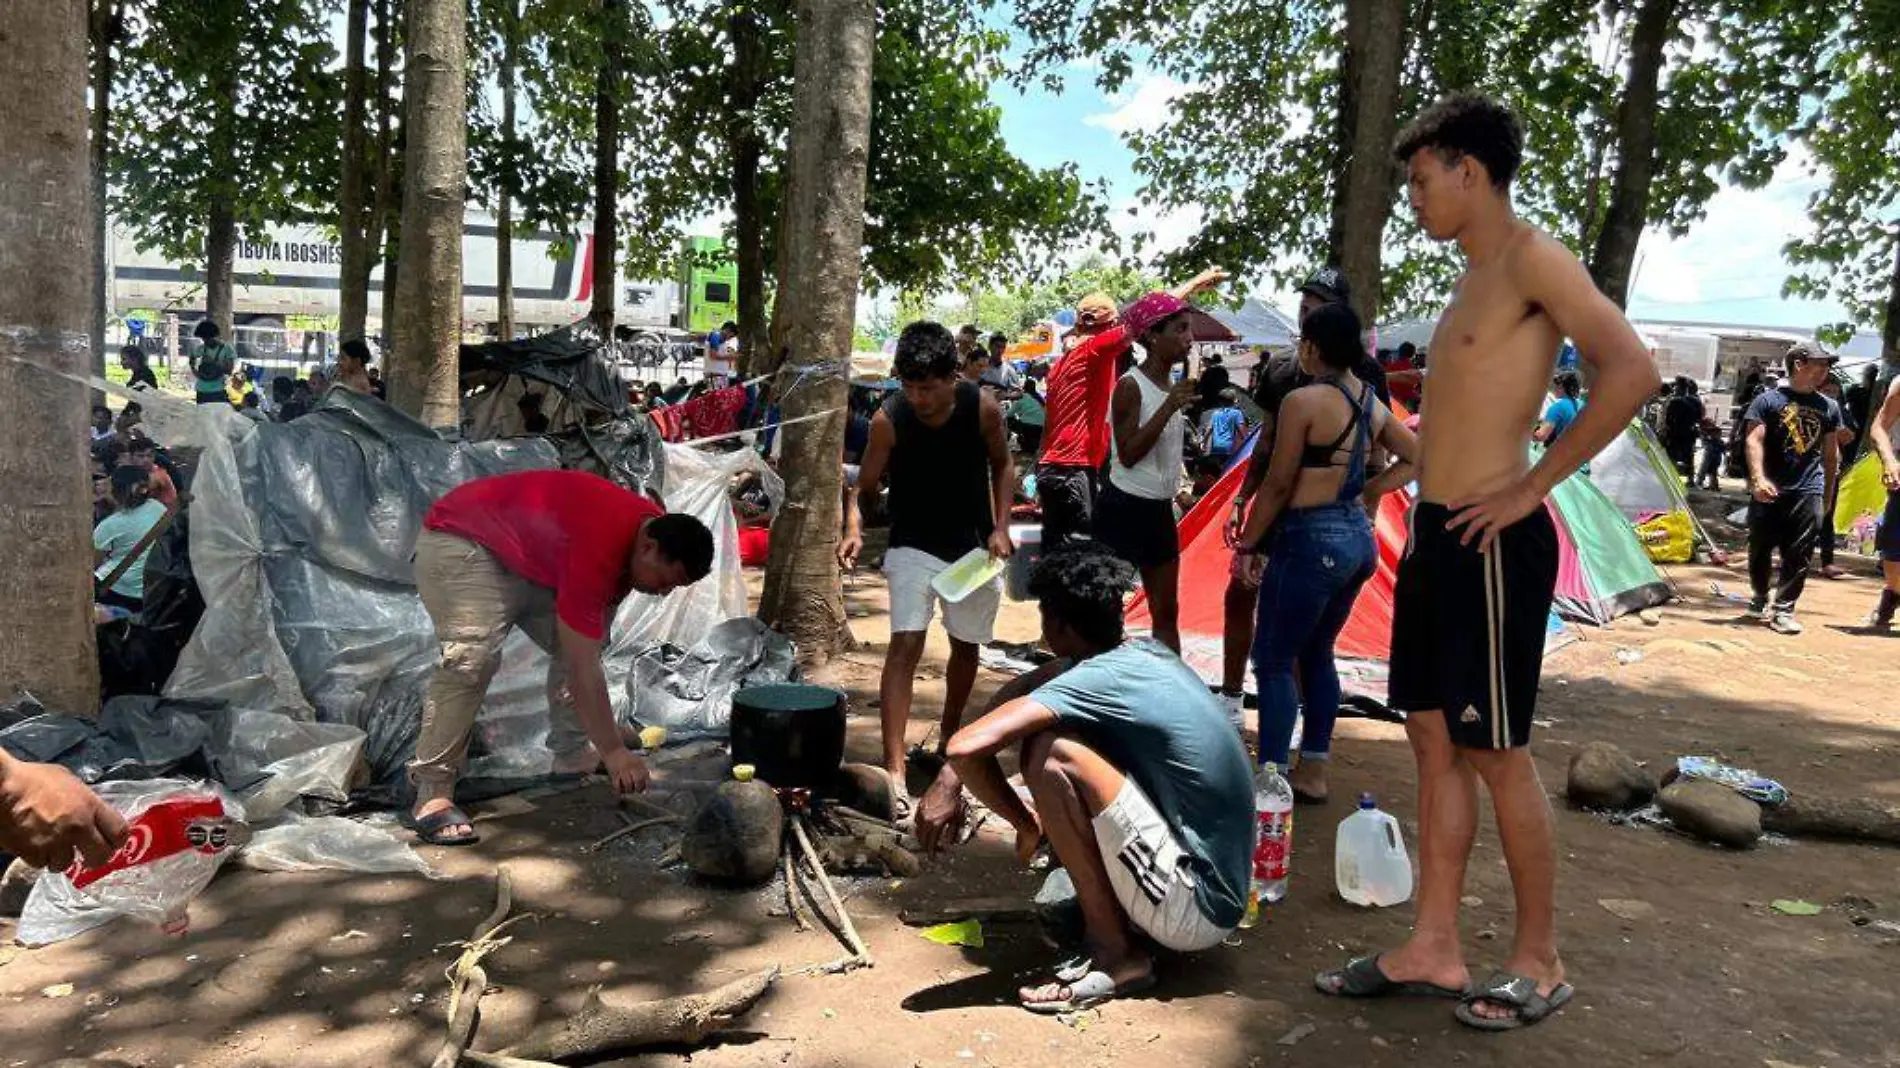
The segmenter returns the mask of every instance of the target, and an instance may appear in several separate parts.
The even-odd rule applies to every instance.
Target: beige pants
[[[558,649],[554,591],[528,581],[511,572],[485,548],[453,535],[425,529],[416,540],[415,577],[419,594],[432,619],[441,653],[426,695],[415,757],[409,773],[421,797],[444,796],[450,792],[465,763],[471,732],[500,659],[503,642],[512,628],[518,626],[550,657],[547,686],[550,713],[572,726],[576,719]]]

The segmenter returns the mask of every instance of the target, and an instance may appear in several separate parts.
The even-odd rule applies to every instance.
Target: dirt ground
[[[715,1046],[608,1063],[707,1066],[1062,1066],[1158,1063],[1234,1068],[1262,1065],[1639,1065],[1689,1057],[1696,1063],[1801,1068],[1900,1065],[1900,936],[1850,916],[1900,922],[1900,851],[1785,840],[1734,853],[1568,809],[1561,799],[1563,770],[1576,745],[1609,738],[1656,767],[1683,753],[1709,754],[1761,769],[1791,787],[1900,799],[1900,641],[1855,631],[1877,590],[1869,576],[1812,584],[1803,606],[1808,633],[1790,640],[1738,620],[1739,606],[1711,593],[1746,589],[1739,568],[1673,567],[1681,597],[1654,627],[1628,617],[1548,659],[1535,746],[1559,822],[1561,935],[1578,996],[1562,1015],[1527,1033],[1487,1037],[1457,1026],[1446,1002],[1349,1003],[1317,994],[1312,973],[1402,938],[1411,909],[1355,910],[1331,893],[1331,835],[1359,790],[1372,790],[1415,837],[1412,764],[1400,728],[1354,719],[1340,726],[1331,806],[1299,813],[1290,898],[1232,946],[1164,961],[1152,997],[1107,1006],[1066,1022],[1030,1016],[1008,1003],[1025,972],[1055,959],[1031,928],[991,925],[984,949],[935,946],[896,919],[903,906],[1031,890],[1037,877],[1015,870],[998,827],[910,880],[860,882],[850,906],[877,959],[875,968],[843,976],[788,976]],[[830,935],[795,932],[772,891],[712,890],[653,864],[664,830],[587,855],[579,848],[618,825],[604,785],[536,799],[533,811],[481,821],[487,839],[473,851],[425,850],[448,879],[230,872],[194,904],[192,932],[178,939],[126,921],[41,951],[0,950],[0,1064],[26,1067],[74,1057],[141,1066],[420,1065],[439,1043],[453,943],[490,909],[496,865],[513,872],[519,910],[535,914],[492,959],[479,1048],[495,1048],[600,985],[610,1001],[703,990],[775,962],[789,970],[839,954]],[[826,672],[852,695],[852,752],[864,760],[876,752],[875,687],[885,637],[881,585],[868,568],[847,592],[863,648]],[[1501,961],[1512,929],[1508,877],[1487,819],[1467,879],[1466,942],[1474,972]],[[934,637],[919,683],[918,741],[940,701],[943,645]],[[1033,607],[1010,604],[998,631],[1007,640],[1035,638]],[[1830,906],[1816,917],[1778,915],[1767,904],[1790,897]],[[1608,912],[1603,900],[1645,902],[1632,921]],[[983,671],[979,697],[1004,680]]]

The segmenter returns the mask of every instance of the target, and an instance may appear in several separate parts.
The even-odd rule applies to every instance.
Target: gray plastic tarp
[[[403,767],[413,754],[424,690],[438,654],[432,626],[413,585],[412,548],[426,508],[450,488],[470,479],[508,471],[556,466],[555,450],[540,437],[452,444],[375,399],[333,389],[311,414],[287,424],[262,424],[235,418],[215,420],[221,432],[207,435],[193,488],[191,553],[207,608],[166,687],[167,696],[216,698],[240,708],[360,728],[377,800],[395,801],[408,796]],[[663,599],[631,594],[615,618],[605,664],[618,715],[631,718],[624,687],[635,652],[661,642],[690,649],[723,619],[746,613],[746,595],[727,489],[741,472],[757,472],[775,501],[783,495],[782,483],[750,449],[721,454],[667,445],[664,494],[669,509],[698,516],[715,534],[714,574]],[[511,636],[472,740],[470,777],[517,779],[546,774],[581,736],[572,723],[551,732],[544,686],[546,657],[520,633]]]

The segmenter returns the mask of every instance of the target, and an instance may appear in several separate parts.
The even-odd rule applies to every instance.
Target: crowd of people
[[[1219,268],[1121,307],[1103,293],[1081,299],[1061,356],[1023,376],[1006,360],[1007,338],[918,321],[895,342],[895,389],[849,413],[840,564],[856,566],[870,515],[887,515],[890,639],[879,687],[883,762],[906,809],[906,732],[927,631],[939,609],[950,643],[936,777],[908,815],[927,849],[957,841],[972,797],[1009,824],[1024,862],[1046,846],[1070,875],[1086,927],[1084,953],[1018,993],[1029,1011],[1071,1012],[1154,984],[1152,946],[1187,952],[1219,945],[1243,919],[1253,877],[1255,765],[1285,773],[1299,802],[1326,801],[1332,732],[1342,702],[1334,645],[1377,556],[1370,516],[1384,494],[1415,484],[1408,544],[1396,578],[1388,691],[1417,761],[1419,874],[1415,924],[1401,945],[1314,977],[1320,991],[1343,998],[1448,997],[1460,1022],[1487,1031],[1536,1025],[1573,996],[1555,934],[1555,842],[1549,804],[1529,752],[1559,547],[1544,498],[1620,433],[1661,384],[1644,344],[1566,246],[1515,217],[1509,196],[1524,146],[1516,115],[1485,97],[1457,93],[1424,110],[1395,145],[1416,221],[1431,240],[1457,243],[1465,270],[1432,344],[1429,379],[1415,349],[1383,362],[1368,351],[1343,272],[1324,266],[1302,286],[1296,350],[1261,365],[1244,394],[1215,359],[1190,376],[1194,295],[1226,280]],[[433,504],[417,546],[416,581],[443,652],[423,709],[409,820],[423,842],[466,845],[477,833],[453,800],[474,717],[507,634],[517,627],[550,652],[549,701],[569,710],[619,791],[643,790],[649,772],[613,722],[599,658],[613,608],[630,593],[663,594],[709,574],[713,539],[703,524],[589,474],[537,471],[473,480]],[[1750,493],[1751,608],[1781,633],[1799,632],[1793,614],[1843,464],[1844,404],[1824,395],[1835,359],[1816,345],[1788,351],[1785,380],[1749,399],[1740,419]],[[101,604],[135,612],[141,599],[140,557],[180,501],[167,456],[140,433],[138,404],[92,413]],[[1051,662],[1011,682],[966,723],[980,647],[993,638],[1001,579],[952,598],[936,582],[966,554],[1010,558],[1020,459],[1032,471],[1043,558],[1030,580]],[[1199,475],[1237,463],[1257,427],[1231,517],[1222,679],[1210,688],[1180,659],[1178,520]],[[124,829],[82,791],[0,760],[0,847],[49,863],[110,848]],[[265,399],[208,322],[192,367],[196,399],[269,418],[295,419],[329,388],[381,391],[363,342],[346,343],[333,381],[274,379]],[[1476,983],[1459,938],[1461,896],[1479,817],[1479,787],[1489,794],[1514,892],[1517,926],[1500,970]],[[702,381],[638,387],[634,401],[654,415],[725,394],[741,427],[772,421],[734,365],[736,327],[709,335]],[[1880,545],[1887,584],[1870,622],[1888,627],[1900,605],[1900,463],[1890,436],[1900,418],[1900,383],[1869,416],[1890,499]],[[1713,428],[1692,383],[1677,383],[1664,406],[1662,441],[1684,478]],[[1123,608],[1137,577],[1150,603],[1152,635],[1130,638]],[[1250,663],[1260,688],[1255,757],[1245,750],[1242,687]],[[1571,338],[1592,379],[1552,373],[1564,338]],[[1009,783],[997,758],[1014,748],[1027,797]],[[151,373],[128,349],[135,382]]]
[[[849,567],[862,550],[862,518],[889,488],[891,641],[881,688],[886,769],[902,784],[913,672],[933,613],[941,605],[953,649],[939,731],[946,765],[913,814],[926,845],[954,840],[967,791],[1014,827],[1024,860],[1046,842],[1074,882],[1087,927],[1085,954],[1019,994],[1031,1011],[1070,1011],[1153,983],[1147,943],[1185,951],[1215,944],[1240,922],[1249,895],[1252,783],[1238,723],[1247,660],[1260,684],[1258,761],[1290,772],[1300,800],[1324,800],[1330,733],[1341,700],[1333,645],[1375,557],[1369,509],[1385,493],[1417,480],[1412,537],[1397,582],[1389,689],[1419,761],[1421,877],[1417,925],[1403,946],[1317,977],[1321,991],[1347,998],[1423,993],[1457,999],[1459,1020],[1490,1031],[1536,1024],[1571,997],[1554,932],[1554,849],[1549,807],[1528,752],[1558,547],[1543,498],[1621,431],[1659,382],[1637,335],[1564,245],[1515,218],[1508,193],[1523,151],[1516,116],[1481,96],[1457,95],[1432,106],[1402,134],[1397,149],[1420,226],[1463,250],[1467,269],[1435,339],[1428,390],[1414,350],[1383,364],[1369,353],[1341,271],[1326,267],[1303,286],[1298,348],[1256,374],[1260,430],[1227,532],[1232,548],[1223,680],[1211,690],[1178,658],[1179,514],[1192,460],[1232,463],[1247,431],[1222,367],[1204,360],[1199,380],[1185,374],[1193,342],[1190,295],[1225,279],[1218,269],[1120,308],[1100,293],[1077,303],[1074,328],[1042,384],[1034,475],[1044,557],[1032,581],[1053,663],[1007,686],[974,722],[964,723],[977,646],[990,638],[998,601],[995,583],[953,600],[928,581],[973,549],[1009,556],[1010,420],[995,397],[1017,386],[990,368],[976,331],[913,323],[897,339],[895,373],[901,387],[873,416],[839,557]],[[1478,784],[1490,791],[1519,908],[1517,936],[1500,973],[1474,985],[1456,934],[1461,890],[1476,824]],[[1543,405],[1561,341],[1570,337],[1595,375],[1590,404]],[[1128,640],[1122,602],[1137,575],[1149,601],[1152,636]],[[1416,433],[1390,404],[1388,366],[1423,408]],[[1005,782],[996,755],[1015,746],[1030,804]],[[1296,764],[1290,741],[1298,718],[1306,723]],[[1545,445],[1534,465],[1527,458],[1534,428]]]

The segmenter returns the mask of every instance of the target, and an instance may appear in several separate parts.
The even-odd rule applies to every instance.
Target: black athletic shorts
[[[1392,707],[1410,713],[1443,712],[1452,743],[1466,749],[1504,749],[1528,745],[1558,565],[1558,541],[1553,521],[1544,507],[1499,533],[1488,553],[1460,543],[1463,531],[1446,531],[1451,512],[1443,505],[1419,501],[1413,512],[1411,537],[1397,574],[1388,697]]]
[[[1037,496],[1042,512],[1041,547],[1047,552],[1078,536],[1087,537],[1092,534],[1098,472],[1090,467],[1042,463],[1036,468]]]
[[[1172,501],[1147,498],[1128,493],[1106,480],[1097,499],[1094,520],[1094,538],[1116,555],[1138,569],[1158,567],[1179,558],[1179,544]]]
[[[1889,491],[1886,506],[1876,538],[1876,549],[1882,562],[1900,562],[1900,491]]]

